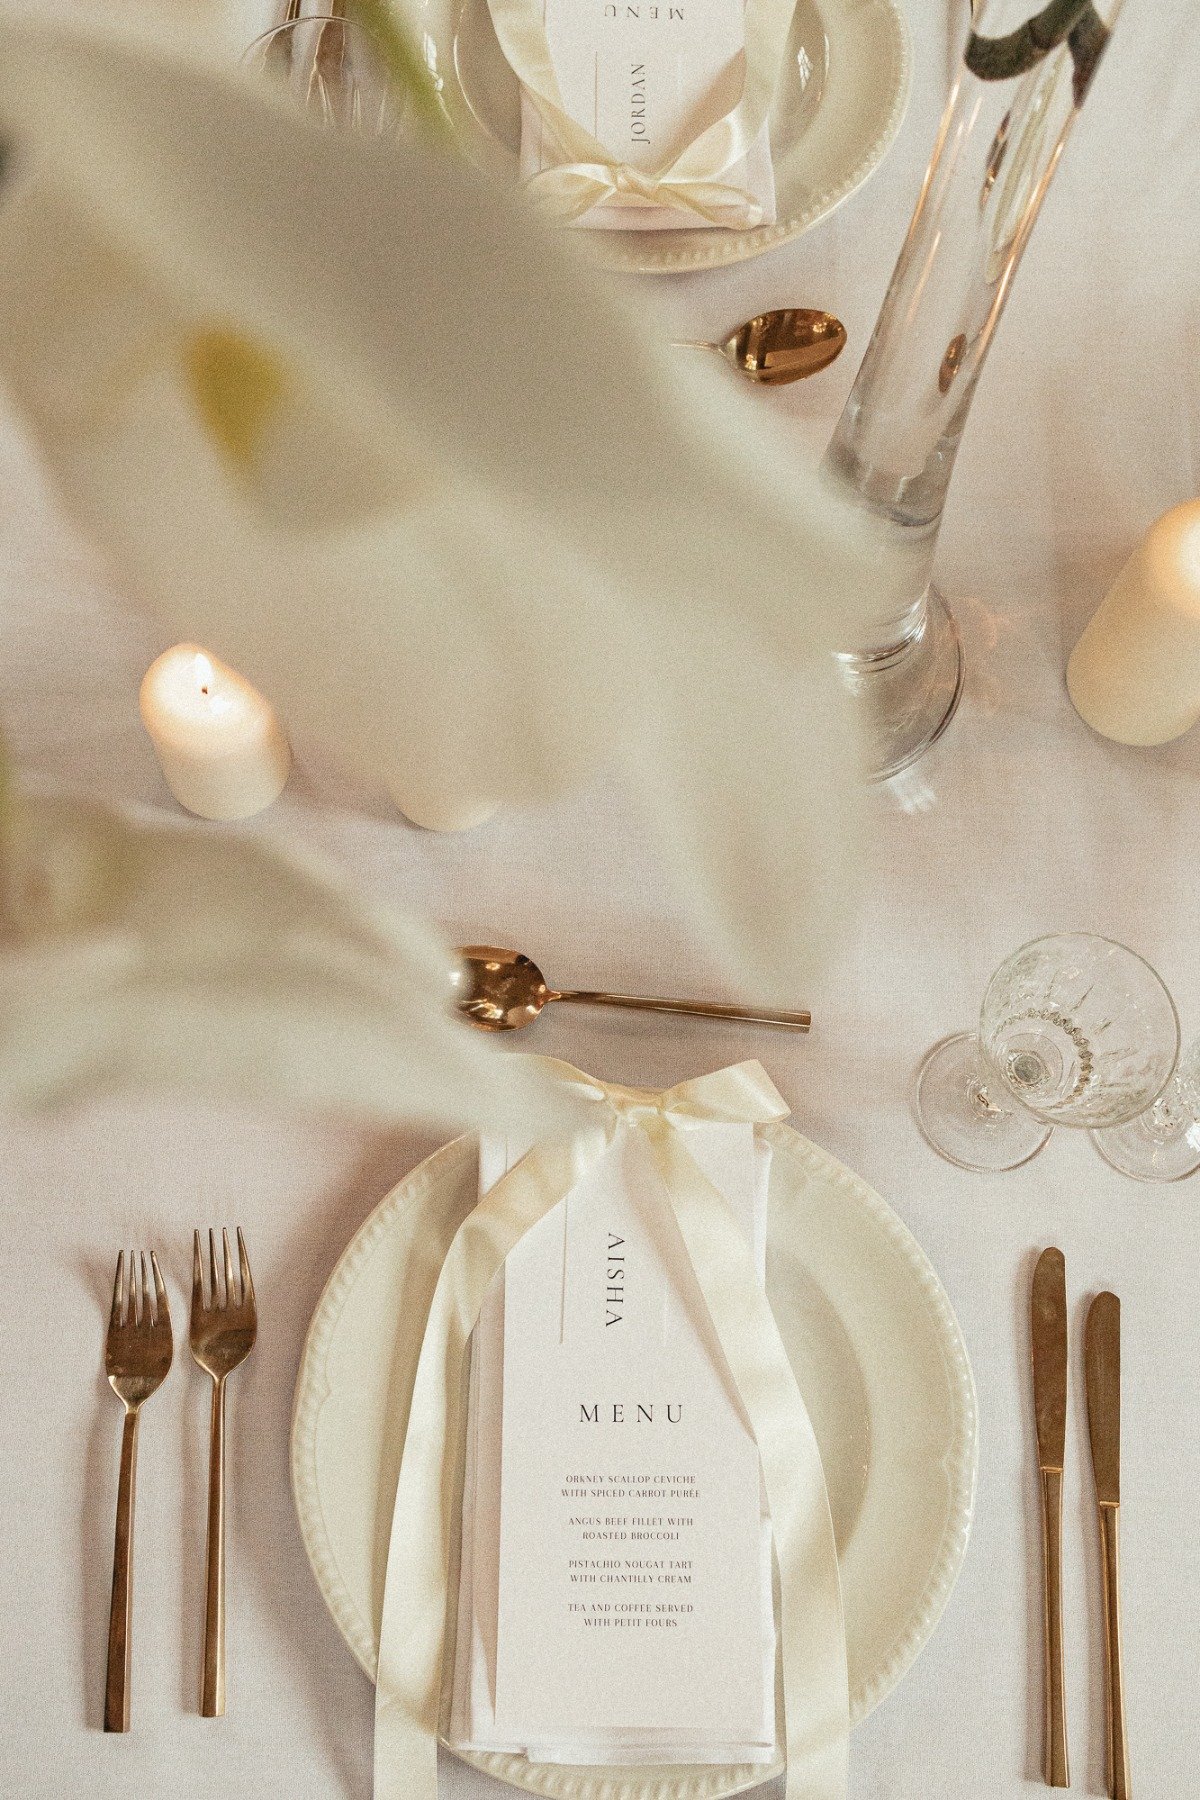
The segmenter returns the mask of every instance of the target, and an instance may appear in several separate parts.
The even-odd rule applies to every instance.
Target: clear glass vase
[[[839,657],[845,679],[862,707],[869,773],[882,780],[912,763],[941,735],[956,710],[963,682],[962,651],[954,618],[930,577],[949,482],[976,384],[1018,265],[1067,136],[1103,53],[1122,0],[1050,0],[1041,13],[1028,18],[1030,0],[977,0],[962,67],[949,100],[920,197],[866,356],[826,454],[824,472],[868,516],[877,546],[881,612],[867,639]]]

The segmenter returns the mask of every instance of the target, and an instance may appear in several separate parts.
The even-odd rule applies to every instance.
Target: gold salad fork
[[[104,1718],[105,1732],[128,1732],[130,1725],[133,1529],[138,1431],[141,1405],[164,1381],[172,1361],[173,1343],[167,1297],[155,1254],[149,1256],[154,1281],[152,1297],[145,1252],[140,1254],[140,1290],[138,1278],[139,1258],[131,1252],[128,1267],[122,1250],[118,1260],[105,1352],[106,1376],[125,1408],[122,1438],[115,1537]]]
[[[209,1282],[206,1296],[200,1233],[195,1231],[190,1343],[194,1360],[213,1378],[207,1523],[205,1612],[201,1712],[203,1717],[220,1717],[225,1711],[225,1521],[224,1495],[225,1379],[248,1356],[256,1339],[257,1321],[255,1294],[243,1233],[238,1228],[239,1275],[235,1278],[228,1231],[222,1230],[224,1285],[219,1278],[215,1232],[209,1231]]]

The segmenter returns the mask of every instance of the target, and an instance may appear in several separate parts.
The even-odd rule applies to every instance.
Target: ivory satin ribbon
[[[544,1072],[595,1105],[596,1123],[566,1139],[542,1140],[485,1195],[460,1226],[445,1259],[434,1293],[414,1385],[391,1530],[376,1681],[375,1800],[436,1800],[438,1738],[447,1614],[447,1586],[455,1538],[455,1462],[464,1427],[464,1355],[487,1287],[514,1244],[567,1194],[622,1130],[641,1130],[649,1140],[697,1279],[759,1448],[779,1571],[787,1800],[845,1800],[849,1722],[846,1647],[836,1549],[824,1475],[812,1427],[744,1235],[725,1199],[704,1176],[686,1148],[690,1119],[764,1123],[785,1118],[789,1111],[758,1062],[742,1063],[661,1092],[606,1085],[555,1059],[534,1058]]]
[[[542,120],[560,162],[528,179],[525,185],[530,197],[565,222],[577,219],[599,202],[619,196],[696,214],[710,224],[754,227],[762,222],[762,207],[751,193],[720,178],[744,157],[765,123],[784,54],[796,0],[746,0],[742,90],[736,105],[655,170],[645,170],[621,161],[566,112],[550,52],[540,5],[534,0],[489,0],[491,17],[503,51]]]

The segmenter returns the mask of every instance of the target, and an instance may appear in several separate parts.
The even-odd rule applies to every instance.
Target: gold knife
[[[1124,1704],[1119,1582],[1120,1421],[1120,1302],[1116,1295],[1105,1291],[1094,1298],[1088,1313],[1085,1334],[1085,1361],[1089,1429],[1099,1522],[1103,1573],[1107,1703],[1108,1791],[1113,1800],[1130,1800],[1131,1790]]]
[[[1031,1300],[1031,1337],[1035,1414],[1042,1502],[1044,1585],[1044,1774],[1048,1786],[1063,1788],[1070,1786],[1065,1705],[1061,1578],[1062,1505],[1067,1398],[1068,1352],[1065,1262],[1062,1251],[1053,1247],[1043,1250],[1034,1271]]]

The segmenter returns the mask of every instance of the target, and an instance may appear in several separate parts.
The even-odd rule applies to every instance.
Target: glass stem
[[[974,1108],[983,1119],[990,1121],[1009,1116],[1008,1110],[995,1104],[986,1086],[979,1082],[973,1089],[971,1097]]]

